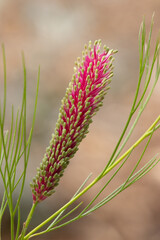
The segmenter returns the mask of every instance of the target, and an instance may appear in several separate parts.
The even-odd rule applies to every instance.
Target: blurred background
[[[91,171],[94,177],[102,170],[110,156],[121,133],[129,113],[137,84],[139,67],[138,62],[138,34],[141,21],[145,17],[147,30],[149,31],[152,14],[155,12],[153,35],[153,44],[160,28],[160,0],[143,0],[139,1],[123,0],[83,0],[79,1],[73,0],[29,0],[25,1],[19,0],[0,0],[0,42],[5,44],[7,64],[8,98],[7,121],[10,121],[10,112],[12,102],[18,107],[22,96],[23,74],[21,53],[23,49],[25,55],[27,71],[28,113],[28,132],[31,125],[38,68],[41,65],[41,73],[38,106],[36,122],[31,150],[27,180],[21,206],[23,210],[23,219],[24,221],[32,203],[32,198],[29,183],[36,173],[36,169],[42,160],[45,149],[48,145],[56,122],[61,101],[73,73],[74,61],[80,56],[84,46],[89,40],[102,39],[102,43],[114,49],[118,49],[114,64],[115,68],[111,88],[104,101],[104,105],[95,117],[88,135],[81,144],[79,150],[67,169],[54,195],[46,200],[38,206],[32,222],[33,226],[39,223],[69,200]],[[106,239],[115,240],[160,240],[160,164],[146,176],[134,185],[122,193],[102,208],[87,217],[54,232],[34,239],[81,240],[102,240]],[[160,83],[156,89],[152,99],[135,130],[134,135],[129,142],[128,147],[146,130],[159,114],[159,105]],[[141,145],[126,166],[106,190],[103,197],[126,179],[142,149]],[[158,134],[156,134],[144,158],[144,162],[150,159],[160,150]],[[6,214],[3,226],[3,239],[8,239],[9,219]],[[103,184],[99,185],[82,198],[85,205]],[[0,92],[2,97],[3,87],[2,55],[1,53],[0,68]]]

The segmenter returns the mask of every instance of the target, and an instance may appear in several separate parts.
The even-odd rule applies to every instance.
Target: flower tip
[[[97,44],[101,45],[101,39],[97,40],[95,40],[94,45],[95,47]]]
[[[118,49],[116,49],[114,50],[113,51],[114,54],[118,52]]]

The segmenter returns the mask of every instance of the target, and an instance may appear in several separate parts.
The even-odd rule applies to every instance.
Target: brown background
[[[83,0],[79,1],[73,0],[47,0],[43,1],[37,0],[22,1],[0,0],[0,41],[5,43],[7,61],[8,91],[8,124],[10,117],[10,106],[12,102],[18,107],[21,98],[23,82],[23,75],[21,59],[21,51],[24,50],[27,68],[28,89],[28,128],[29,130],[32,113],[38,66],[41,65],[41,75],[39,97],[37,115],[26,185],[22,204],[24,220],[32,203],[31,191],[28,184],[36,173],[36,168],[41,161],[46,147],[49,143],[50,137],[55,125],[61,101],[73,72],[74,61],[81,54],[84,44],[91,40],[102,39],[102,43],[120,51],[116,55],[114,75],[110,90],[104,101],[104,106],[94,118],[94,122],[90,127],[90,133],[80,146],[80,150],[73,159],[54,195],[39,205],[33,219],[33,225],[38,224],[57,209],[69,200],[89,173],[93,172],[94,177],[102,170],[110,156],[126,121],[133,98],[138,77],[138,37],[139,27],[144,15],[148,31],[153,12],[155,12],[155,22],[153,34],[153,43],[160,28],[160,0],[141,0],[137,1],[125,0]],[[106,239],[113,240],[160,240],[160,166],[158,166],[137,183],[93,214],[61,229],[37,239],[78,240],[102,240]],[[151,102],[147,108],[128,145],[129,147],[149,126],[159,113],[159,105],[160,83],[156,89]],[[136,150],[134,155],[126,166],[104,193],[103,197],[126,179],[142,147]],[[148,160],[160,150],[158,134],[156,134],[146,155],[144,161]],[[104,183],[100,183],[98,187],[89,192],[83,199],[85,205]],[[7,239],[7,234],[9,227],[9,221],[6,216],[3,227],[3,239]],[[0,66],[0,82],[2,86],[2,60]],[[0,87],[0,91],[2,94],[2,87]]]

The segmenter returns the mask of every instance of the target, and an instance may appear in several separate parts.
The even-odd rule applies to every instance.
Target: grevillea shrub
[[[31,222],[37,205],[41,206],[41,202],[53,193],[70,160],[77,151],[80,143],[87,133],[93,117],[102,105],[104,96],[107,92],[113,74],[112,69],[113,56],[116,51],[105,48],[100,50],[101,41],[96,41],[92,48],[91,41],[85,48],[82,55],[82,59],[78,58],[76,63],[75,70],[73,77],[67,89],[60,108],[57,123],[48,148],[47,148],[37,173],[31,185],[32,193],[30,200],[31,207],[25,222],[21,222],[24,216],[24,202],[21,202],[25,184],[26,182],[27,168],[30,156],[30,149],[36,117],[40,72],[39,68],[32,125],[29,134],[27,127],[27,83],[25,62],[23,57],[24,86],[23,90],[21,107],[17,111],[12,106],[11,121],[9,130],[5,130],[8,125],[8,119],[6,122],[7,90],[7,82],[5,50],[3,45],[2,49],[4,72],[4,93],[0,98],[0,175],[3,185],[1,189],[0,220],[0,239],[2,239],[3,233],[3,218],[8,208],[10,215],[10,240],[28,240],[40,235],[53,231],[93,213],[99,208],[103,206],[140,179],[159,163],[160,159],[157,153],[149,160],[146,151],[155,132],[158,133],[160,126],[160,112],[158,115],[141,136],[128,148],[129,143],[128,141],[132,135],[137,124],[151,97],[158,82],[160,74],[160,66],[159,62],[160,52],[160,40],[158,36],[152,57],[150,55],[153,49],[151,45],[151,39],[153,23],[153,18],[152,21],[150,31],[147,38],[144,20],[142,23],[139,34],[139,74],[136,91],[126,123],[117,143],[111,155],[104,153],[106,163],[104,167],[97,176],[91,179],[91,174],[85,179],[82,178],[82,183],[74,195],[62,206],[54,212],[51,211],[50,216],[45,219],[38,225],[33,228]],[[126,178],[117,188],[105,193],[104,191],[115,177],[118,184],[117,175],[121,170],[126,162],[133,161],[129,168],[131,168]],[[88,204],[81,198],[102,179],[105,179],[97,187],[97,191],[93,198],[87,195]],[[139,145],[138,154],[135,159],[134,151]],[[18,171],[19,167],[20,162],[21,171]],[[30,224],[31,230],[27,231]],[[153,107],[151,114],[153,114]]]
[[[53,193],[55,188],[58,184],[61,177],[70,160],[74,155],[78,149],[79,144],[86,135],[88,131],[88,129],[93,117],[102,105],[103,99],[106,93],[109,88],[109,84],[112,76],[112,64],[114,51],[104,47],[104,51],[100,52],[100,47],[101,43],[100,40],[95,42],[93,49],[90,41],[88,47],[86,45],[82,55],[82,61],[79,57],[76,63],[75,72],[69,85],[66,91],[65,97],[62,100],[62,104],[59,112],[59,116],[56,125],[55,132],[52,136],[49,147],[46,150],[43,160],[31,185],[32,188],[33,202],[39,202],[45,199]]]

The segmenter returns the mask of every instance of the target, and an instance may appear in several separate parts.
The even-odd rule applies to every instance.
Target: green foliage
[[[3,60],[4,68],[4,93],[3,106],[0,105],[0,172],[4,187],[4,191],[0,208],[0,227],[1,225],[3,216],[5,212],[7,205],[10,213],[11,225],[11,239],[15,239],[14,228],[15,216],[18,215],[18,221],[16,234],[16,238],[18,237],[20,228],[20,215],[21,217],[20,208],[20,203],[24,187],[26,176],[27,167],[29,156],[32,137],[35,120],[37,103],[40,71],[39,70],[38,76],[37,87],[35,101],[35,105],[33,113],[33,118],[32,125],[30,131],[29,136],[26,135],[26,107],[27,103],[26,86],[26,69],[25,65],[24,56],[23,57],[24,85],[23,90],[23,94],[21,106],[21,110],[19,108],[15,114],[14,106],[12,106],[11,121],[10,126],[10,130],[5,131],[6,105],[7,96],[6,65],[5,52],[4,45],[2,45]],[[13,198],[14,192],[18,186],[20,190],[19,195],[15,205],[13,203]],[[17,168],[20,161],[23,161],[23,168],[21,176],[18,171],[17,173]]]

